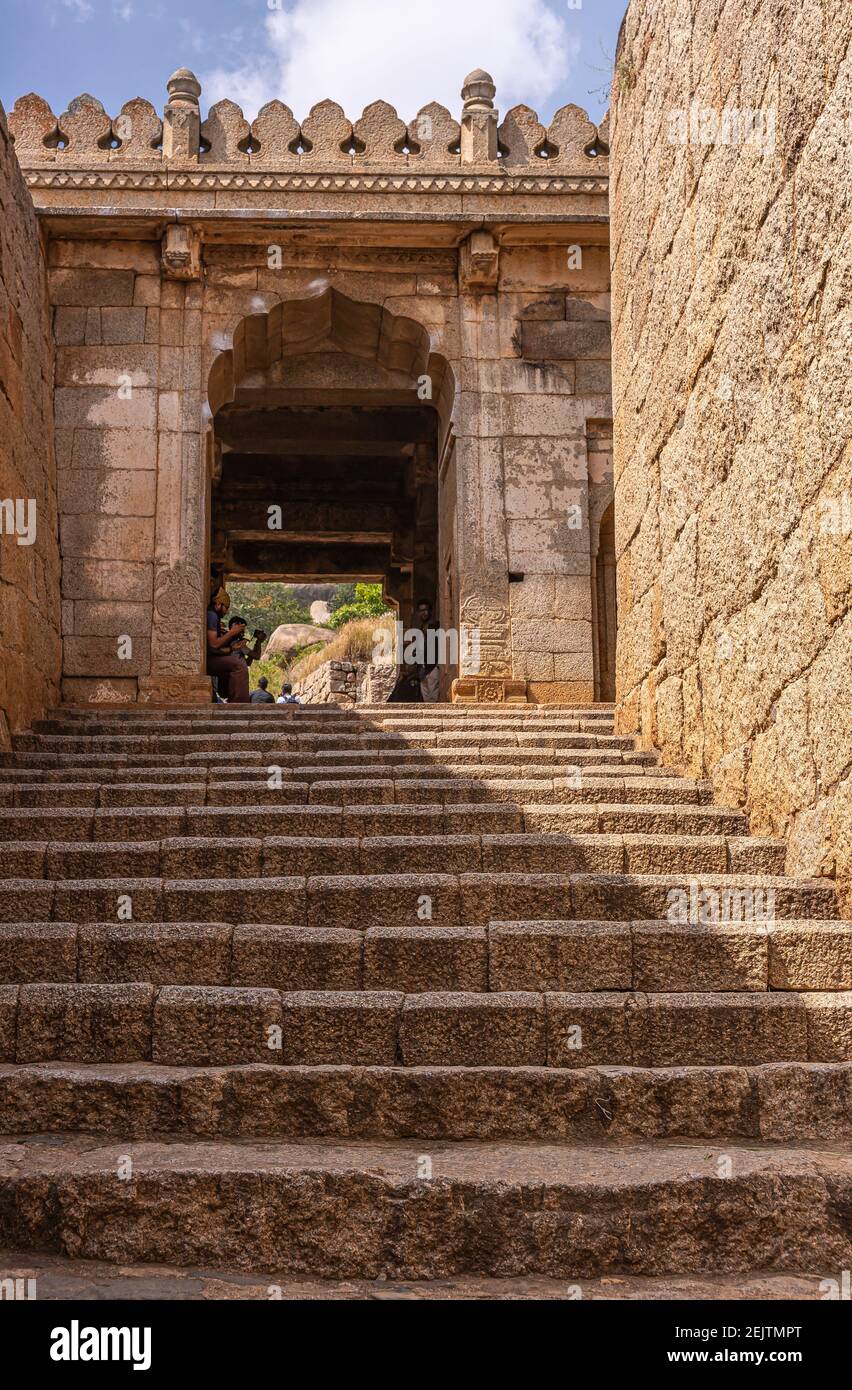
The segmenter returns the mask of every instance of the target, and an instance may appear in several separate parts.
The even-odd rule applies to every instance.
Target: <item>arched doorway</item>
[[[216,357],[209,375],[210,559],[212,570],[228,578],[296,581],[381,580],[387,598],[407,623],[418,598],[429,598],[445,625],[455,624],[455,613],[444,611],[453,591],[452,574],[447,575],[447,544],[454,518],[453,499],[440,496],[443,462],[451,451],[450,418],[456,386],[447,360],[431,351],[429,335],[421,324],[373,304],[355,301],[332,288],[315,297],[276,304],[269,312],[243,318],[233,336],[233,346]]]

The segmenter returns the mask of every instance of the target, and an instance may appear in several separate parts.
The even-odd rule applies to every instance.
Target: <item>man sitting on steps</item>
[[[258,681],[258,687],[250,694],[250,702],[255,703],[275,703],[274,697],[268,690],[268,680],[266,676],[261,676]]]

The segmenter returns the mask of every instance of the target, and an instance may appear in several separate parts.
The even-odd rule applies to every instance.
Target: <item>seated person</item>
[[[250,698],[250,702],[255,703],[275,703],[274,697],[268,690],[268,681],[267,677],[263,676],[259,678],[257,688],[251,692]]]
[[[254,632],[254,646],[250,649],[245,634],[245,620],[234,615],[228,622],[228,632],[233,631],[235,635],[229,650],[239,655],[248,667],[256,660],[260,658],[261,652],[261,646],[267,635],[263,630],[257,628]]]
[[[249,703],[249,673],[245,657],[230,650],[236,637],[244,632],[245,624],[240,621],[240,625],[224,629],[223,618],[230,605],[229,595],[221,587],[214,595],[207,612],[207,674],[218,678],[219,690],[229,703]]]
[[[292,686],[289,682],[282,685],[282,690],[277,702],[283,704],[301,704],[300,700],[292,694]]]

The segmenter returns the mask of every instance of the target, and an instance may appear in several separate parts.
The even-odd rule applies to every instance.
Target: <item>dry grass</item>
[[[355,620],[344,625],[332,641],[324,645],[321,650],[311,652],[299,659],[288,669],[285,678],[291,682],[303,680],[326,662],[332,660],[358,662],[370,661],[377,641],[376,634],[380,632],[392,633],[396,615],[388,614],[383,616]]]

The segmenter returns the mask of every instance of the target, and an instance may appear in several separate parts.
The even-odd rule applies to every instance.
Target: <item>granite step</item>
[[[50,1062],[0,1066],[0,1135],[89,1133],[130,1138],[288,1138],[471,1140],[741,1139],[795,1144],[805,1140],[844,1140],[852,1136],[852,1064],[792,1062],[739,1066],[611,1067],[415,1067],[289,1066],[266,1063],[215,1067],[171,1067],[148,1062],[106,1063]]]
[[[0,877],[33,879],[155,877],[171,879],[252,877],[321,874],[517,872],[623,874],[699,873],[784,875],[785,843],[743,836],[661,834],[561,834],[557,833],[471,834],[306,837],[302,836],[179,837],[132,841],[0,840]]]
[[[614,732],[612,718],[553,718],[525,719],[522,726],[511,720],[480,719],[460,721],[446,718],[438,720],[420,718],[363,720],[339,719],[333,725],[334,733],[359,735],[363,733],[388,732],[424,733],[465,731],[473,738],[493,732],[596,733],[609,734]],[[239,733],[329,733],[327,721],[301,717],[282,720],[280,706],[273,714],[232,719],[223,729],[221,721],[214,719],[177,720],[149,719],[137,727],[144,736],[190,734],[232,735]],[[62,719],[35,720],[29,733],[36,736],[50,735],[66,737],[93,736],[126,736],[131,725],[126,721],[94,719],[85,722]]]
[[[547,769],[539,775],[551,776],[575,768],[590,771],[659,770],[657,762],[644,755],[618,750],[574,750],[568,759],[557,749],[539,749],[523,758],[517,748],[487,749],[474,746],[445,755],[436,750],[373,750],[369,754],[331,751],[301,752],[289,750],[275,751],[275,764],[293,772],[300,769],[316,769],[314,776],[340,770],[350,774],[360,769],[360,776],[381,775],[384,769],[399,770],[399,775],[420,771],[420,775],[464,775],[468,769],[491,768],[510,769],[496,775],[510,775],[513,768],[521,775],[531,775],[530,767]],[[138,754],[88,755],[24,753],[16,755],[14,763],[0,768],[0,783],[19,781],[88,781],[95,772],[98,780],[127,779],[129,770],[151,769],[155,774],[179,780],[183,776],[232,775],[241,768],[266,767],[273,761],[273,754],[247,751],[220,751],[175,755]]]
[[[337,750],[354,752],[386,749],[429,748],[448,751],[469,747],[473,737],[468,730],[428,732],[309,733],[292,731],[161,734],[154,734],[138,729],[115,735],[61,735],[21,733],[12,736],[12,754],[31,752],[84,754],[90,752],[133,754],[143,752],[169,754],[238,750],[257,751],[276,750]],[[610,749],[633,750],[633,739],[611,734],[542,731],[527,733],[489,731],[489,746],[519,749]]]
[[[438,1067],[738,1066],[776,1062],[852,1062],[852,992],[651,993],[635,991],[568,993],[436,991],[416,994],[375,990],[282,991],[261,987],[133,984],[44,983],[0,986],[1,1061],[155,1062],[166,1065],[215,1066],[268,1062],[313,1066],[328,1065]]]
[[[852,923],[794,920],[763,924],[676,924],[662,920],[645,922],[589,921],[492,922],[483,926],[369,926],[362,932],[340,927],[214,922],[0,922],[0,984],[53,983],[133,983],[257,987],[289,991],[342,990],[538,992],[638,991],[643,992],[852,991]]]
[[[752,1270],[746,1273],[603,1277],[576,1280],[548,1278],[544,1276],[488,1277],[463,1275],[444,1279],[413,1280],[367,1279],[324,1280],[307,1277],[291,1277],[279,1270],[248,1272],[230,1269],[80,1260],[29,1252],[25,1255],[0,1248],[0,1268],[12,1279],[36,1278],[39,1301],[98,1301],[116,1299],[123,1302],[174,1301],[295,1301],[384,1301],[585,1301],[766,1301],[823,1301],[826,1296],[826,1272]]]
[[[68,807],[56,806],[0,808],[0,841],[86,841],[166,840],[177,836],[254,837],[274,834],[325,837],[361,835],[438,835],[522,833],[560,835],[593,834],[628,834],[747,837],[747,822],[741,812],[711,805],[596,804],[515,806],[507,802],[479,802],[472,805],[459,804],[342,806],[338,805],[213,807],[197,806]]]
[[[287,778],[273,770],[252,778],[223,780],[181,780],[167,783],[149,773],[121,783],[102,783],[96,780],[72,783],[11,783],[0,785],[0,806],[22,807],[79,806],[232,805],[279,805],[288,803],[389,804],[507,801],[517,804],[659,803],[705,805],[711,802],[711,783],[645,774],[597,776],[586,772],[580,777],[558,775],[543,778],[483,777],[344,778],[332,776],[310,782]]]
[[[832,881],[799,879],[773,875],[679,874],[436,872],[243,877],[237,872],[233,878],[169,879],[154,876],[74,879],[0,879],[0,922],[139,920],[144,921],[278,922],[296,925],[336,926],[359,931],[371,926],[415,926],[426,920],[441,926],[484,925],[495,920],[669,920],[675,922],[809,920],[837,919],[838,909]]]
[[[850,1267],[852,1249],[846,1214],[852,1201],[852,1161],[846,1152],[823,1145],[727,1144],[723,1153],[696,1143],[444,1143],[425,1151],[422,1143],[314,1140],[170,1143],[133,1142],[131,1183],[116,1176],[116,1145],[72,1136],[6,1144],[0,1158],[0,1242],[11,1251],[27,1248],[91,1259],[231,1266],[242,1270],[274,1268],[321,1278],[443,1278],[464,1274],[507,1277],[527,1274],[579,1278],[610,1274],[651,1275]]]

